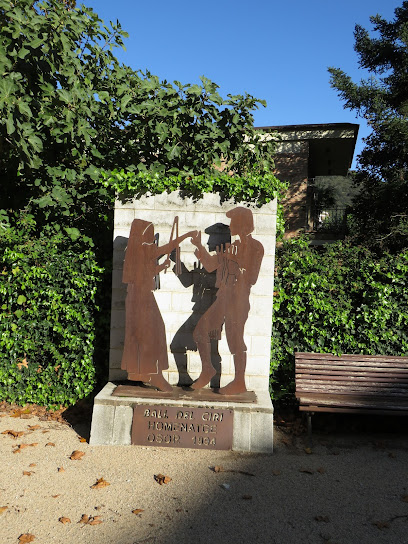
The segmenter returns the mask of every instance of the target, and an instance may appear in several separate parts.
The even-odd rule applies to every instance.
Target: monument
[[[272,315],[276,213],[276,201],[260,207],[221,201],[220,195],[210,194],[195,202],[176,193],[149,196],[127,203],[117,202],[115,213],[114,256],[111,335],[110,381],[95,399],[90,444],[126,444],[271,452],[273,447],[273,409],[269,394],[269,362]]]

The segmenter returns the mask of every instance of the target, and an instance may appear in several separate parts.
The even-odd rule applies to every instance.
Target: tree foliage
[[[148,73],[144,74],[119,63],[114,54],[114,48],[123,46],[123,40],[127,35],[118,22],[107,27],[91,8],[74,8],[75,3],[58,0],[0,0],[0,175],[5,182],[0,188],[0,206],[4,209],[22,209],[29,206],[48,223],[55,222],[77,234],[76,228],[92,236],[98,229],[97,224],[107,215],[106,190],[96,183],[102,169],[127,168],[174,174],[211,174],[223,164],[230,172],[241,174],[250,171],[264,172],[272,170],[275,141],[265,138],[253,128],[253,110],[265,103],[247,94],[222,98],[215,83],[202,76],[200,85],[171,84]]]
[[[395,18],[388,22],[379,15],[370,17],[373,28],[373,34],[357,24],[355,28],[355,50],[358,54],[360,67],[369,72],[369,77],[357,84],[339,68],[330,68],[331,83],[345,102],[345,107],[354,110],[367,121],[372,131],[365,141],[365,146],[358,159],[358,168],[355,182],[362,188],[355,204],[354,213],[359,236],[368,242],[384,245],[396,250],[407,245],[408,225],[407,211],[408,207],[408,1],[404,1],[401,6],[395,10]]]

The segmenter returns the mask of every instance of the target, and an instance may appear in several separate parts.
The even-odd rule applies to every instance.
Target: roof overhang
[[[359,124],[345,123],[328,123],[326,124],[314,124],[288,125],[257,127],[255,129],[267,132],[277,132],[280,138],[276,152],[278,154],[297,154],[307,151],[309,159],[309,177],[333,175],[347,175],[352,163],[359,128]]]

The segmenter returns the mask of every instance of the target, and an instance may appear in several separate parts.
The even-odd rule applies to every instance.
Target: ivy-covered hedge
[[[60,233],[49,236],[33,236],[28,230],[9,227],[3,230],[0,240],[0,399],[23,404],[28,402],[51,406],[72,404],[92,391],[95,379],[95,371],[93,362],[95,297],[96,286],[103,270],[97,266],[93,252]]]
[[[321,248],[310,247],[306,239],[285,243],[277,252],[271,360],[271,383],[275,399],[294,391],[294,352],[299,351],[342,354],[342,353],[400,355],[408,355],[408,250],[396,255],[385,255],[380,258],[366,248],[353,246],[341,242]]]
[[[279,201],[286,195],[287,183],[276,178],[273,174],[265,172],[261,174],[248,174],[242,176],[219,173],[218,175],[188,175],[184,174],[172,175],[158,172],[127,170],[122,169],[103,173],[100,181],[110,192],[113,199],[117,197],[122,199],[137,198],[147,193],[158,194],[179,190],[185,195],[198,199],[202,198],[205,193],[219,193],[227,199],[231,198],[236,202],[250,202],[260,206],[276,198],[278,199],[277,225],[277,238],[281,237],[284,232],[284,226],[283,209]]]

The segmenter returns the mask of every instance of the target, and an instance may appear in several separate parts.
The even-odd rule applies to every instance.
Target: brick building
[[[311,231],[313,226],[313,192],[311,180],[319,176],[346,176],[351,166],[356,143],[359,125],[350,123],[328,123],[326,124],[310,124],[256,127],[266,132],[274,132],[279,134],[280,139],[275,158],[275,174],[278,178],[289,182],[289,188],[288,195],[284,203],[285,208],[286,230],[285,237],[292,237],[302,231]]]

